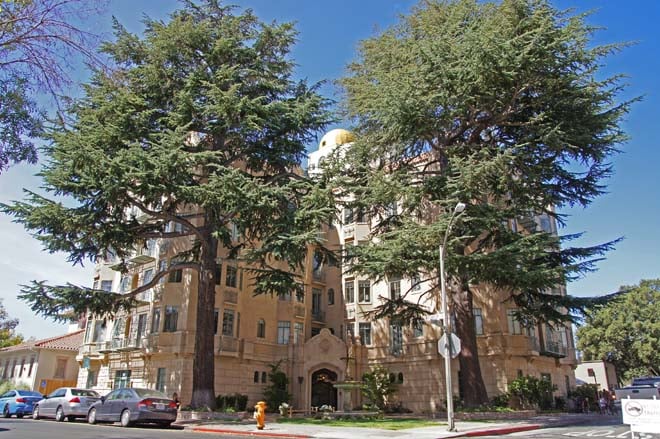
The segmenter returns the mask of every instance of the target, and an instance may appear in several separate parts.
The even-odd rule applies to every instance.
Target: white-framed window
[[[421,277],[418,275],[420,274],[416,274],[411,277],[411,290],[413,291],[417,291],[421,289]]]
[[[238,270],[236,266],[228,265],[226,268],[226,275],[225,286],[233,288],[237,288],[238,282]]]
[[[344,225],[349,224],[351,224],[355,222],[355,218],[353,209],[349,208],[344,208],[343,211],[343,223]]]
[[[359,334],[362,346],[363,345],[370,345],[372,344],[371,335],[371,322],[360,322],[359,325]]]
[[[298,344],[304,342],[304,323],[300,322],[294,322],[294,343]]]
[[[482,312],[481,308],[473,308],[473,312],[475,331],[476,335],[482,335],[484,334],[483,325],[483,321]]]
[[[278,344],[288,344],[289,341],[291,325],[290,321],[278,321],[277,340]]]
[[[355,291],[354,280],[351,279],[344,282],[344,291],[345,299],[346,303],[354,303],[355,301]]]
[[[101,283],[101,290],[108,292],[111,292],[112,290],[112,280],[102,280]]]
[[[368,280],[358,280],[358,298],[359,302],[366,303],[371,302],[371,282]]]
[[[130,290],[130,286],[131,280],[130,276],[125,275],[121,277],[120,288],[120,292],[124,293],[129,291]]]
[[[401,324],[395,323],[390,323],[390,353],[395,356],[400,356],[403,352],[403,333]]]
[[[143,280],[142,285],[145,285],[152,281],[153,277],[153,269],[150,268],[150,269],[145,270],[143,274]]]
[[[160,331],[161,311],[160,307],[155,307],[152,314],[151,331],[153,333],[157,333]]]

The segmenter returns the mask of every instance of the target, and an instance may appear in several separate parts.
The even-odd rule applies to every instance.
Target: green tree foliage
[[[1,207],[38,238],[49,252],[63,251],[74,265],[113,253],[119,260],[118,269],[126,274],[135,268],[129,262],[132,253],[156,238],[167,244],[171,265],[154,276],[152,281],[125,294],[109,293],[71,285],[52,286],[40,281],[23,288],[21,297],[31,303],[33,311],[61,320],[87,312],[102,315],[133,307],[135,295],[158,284],[160,279],[180,269],[196,278],[196,313],[192,392],[192,407],[215,407],[213,337],[215,282],[219,258],[239,260],[249,271],[255,294],[288,294],[296,285],[310,244],[318,244],[318,226],[330,216],[326,194],[297,172],[307,144],[327,122],[326,101],[311,87],[291,79],[294,65],[288,55],[297,35],[292,24],[262,24],[250,10],[239,12],[214,0],[187,3],[166,22],[145,19],[146,29],[144,36],[134,35],[115,22],[115,41],[105,43],[101,49],[115,64],[111,71],[96,69],[83,97],[68,108],[67,116],[49,131],[50,146],[45,149],[48,160],[41,173],[48,196],[27,191],[27,200]],[[54,195],[68,197],[66,203],[51,199]]]
[[[557,386],[550,381],[545,379],[532,376],[523,376],[517,378],[508,384],[508,390],[511,395],[519,398],[523,407],[529,408],[532,407],[537,407],[541,409],[551,409],[553,401],[553,392],[557,390]]]
[[[0,348],[2,348],[19,344],[23,342],[23,338],[20,334],[15,334],[15,329],[19,322],[19,320],[15,318],[10,318],[7,311],[2,303],[2,299],[0,299]]]
[[[642,280],[639,285],[621,287],[622,294],[619,299],[598,310],[588,314],[584,323],[577,331],[577,346],[586,360],[605,360],[615,365],[618,383],[630,382],[634,377],[653,375],[660,375],[660,278],[652,280]]]
[[[397,392],[397,384],[390,378],[390,374],[388,370],[382,366],[379,365],[374,367],[368,372],[363,375],[361,390],[363,396],[368,400],[370,404],[375,406],[380,410],[384,410],[388,404],[391,396]]]
[[[264,391],[264,396],[267,407],[269,411],[277,411],[280,404],[289,402],[292,395],[287,390],[289,384],[289,380],[285,373],[281,369],[281,365],[282,361],[277,362],[277,363],[269,365],[271,369],[268,375],[269,384]]]
[[[425,294],[428,303],[406,300],[407,291],[399,298],[384,301],[374,316],[420,321],[438,290],[438,250],[456,203],[467,202],[467,210],[458,217],[447,245],[446,266],[450,303],[456,318],[456,331],[464,344],[459,359],[466,405],[477,406],[488,402],[479,365],[472,310],[474,285],[491,285],[518,307],[521,319],[531,323],[568,321],[596,301],[552,294],[550,290],[594,269],[594,264],[615,242],[587,248],[569,247],[572,236],[557,237],[552,229],[538,227],[533,218],[540,214],[563,225],[563,217],[554,210],[573,205],[586,206],[604,190],[603,179],[610,175],[612,156],[626,137],[619,125],[632,102],[615,102],[622,88],[619,76],[603,77],[599,69],[608,55],[620,49],[620,45],[593,46],[593,28],[585,23],[585,16],[558,11],[545,0],[505,0],[499,3],[470,0],[442,1],[426,0],[391,28],[361,43],[357,60],[349,66],[349,74],[341,80],[347,116],[355,121],[357,140],[339,165],[328,159],[325,176],[337,185],[337,195],[351,207],[367,212],[379,224],[371,230],[376,239],[368,245],[350,246],[348,257],[353,272],[381,280],[389,276],[412,278],[420,273],[436,282]],[[511,227],[514,219],[526,230],[522,232]]]
[[[101,0],[12,0],[0,2],[0,174],[11,164],[24,161],[35,164],[37,157],[37,152],[32,139],[40,135],[44,113],[35,103],[35,95],[40,92],[47,93],[57,105],[61,101],[60,94],[70,82],[70,70],[72,57],[81,55],[86,62],[99,63],[91,47],[95,44],[94,35],[74,25],[77,19],[87,19],[96,13]]]

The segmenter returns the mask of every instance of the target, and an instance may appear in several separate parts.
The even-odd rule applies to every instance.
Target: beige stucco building
[[[75,385],[78,377],[79,367],[76,357],[83,340],[83,331],[75,329],[67,334],[40,340],[32,340],[13,346],[0,349],[0,376],[2,380],[10,381],[16,386],[25,386],[32,390],[47,394],[58,387]]]
[[[437,342],[442,333],[438,326],[429,324],[414,328],[395,326],[384,320],[370,321],[364,313],[379,304],[379,297],[389,297],[424,285],[423,274],[414,279],[390,279],[378,282],[342,274],[340,267],[327,263],[310,249],[303,286],[285,297],[253,296],[247,272],[241,262],[220,258],[221,269],[216,281],[215,390],[218,394],[239,393],[247,394],[252,404],[262,398],[271,364],[282,361],[281,368],[289,378],[294,407],[302,409],[329,403],[341,410],[361,405],[360,393],[341,383],[357,380],[374,365],[383,365],[399,384],[396,398],[406,407],[417,412],[434,412],[444,410],[444,359],[438,354]],[[141,304],[129,315],[90,320],[77,358],[81,366],[77,385],[104,391],[123,385],[157,388],[169,394],[177,392],[185,405],[191,396],[197,282],[195,273],[184,270],[171,275],[155,288],[141,294]],[[494,396],[506,390],[509,382],[519,376],[528,374],[549,379],[558,386],[557,395],[563,395],[576,384],[573,372],[575,359],[570,328],[555,330],[544,328],[526,329],[515,319],[502,294],[482,286],[476,289],[474,304],[481,368],[489,396]],[[185,238],[149,242],[131,258],[131,275],[123,276],[112,268],[116,262],[110,257],[96,266],[95,287],[109,291],[124,292],[150,281],[158,271],[169,264],[177,251],[191,244]],[[343,246],[358,245],[369,237],[370,219],[344,210],[341,223],[326,226],[322,232],[328,247],[338,250]],[[319,150],[310,154],[308,171],[311,176],[320,171],[319,164],[333,152],[350,144],[353,136],[345,130],[333,130],[322,138]],[[513,221],[510,227],[539,227],[556,233],[551,217],[528,218],[520,225]],[[452,369],[457,379],[459,361],[455,360]],[[461,391],[457,383],[453,392],[459,396]]]

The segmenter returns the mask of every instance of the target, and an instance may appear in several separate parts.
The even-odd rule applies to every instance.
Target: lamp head
[[[466,204],[461,202],[458,202],[455,207],[454,209],[454,213],[457,214],[458,214],[464,211],[466,207]]]

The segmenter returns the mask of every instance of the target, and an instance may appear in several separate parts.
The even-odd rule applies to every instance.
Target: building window
[[[404,378],[403,373],[401,372],[399,372],[397,376],[397,380],[398,384],[403,384]]]
[[[475,331],[476,335],[482,335],[484,334],[483,327],[483,321],[482,312],[481,308],[473,308],[473,312]]]
[[[156,390],[163,392],[165,391],[166,369],[164,368],[158,368],[157,370],[156,385]]]
[[[27,377],[28,376],[29,378],[32,374],[33,369],[35,361],[35,356],[31,357],[30,362],[28,373]]]
[[[174,306],[165,306],[165,314],[163,332],[176,332],[177,330],[178,311],[178,307]]]
[[[216,285],[220,285],[221,283],[222,269],[222,264],[218,263],[217,263],[214,268],[214,282]]]
[[[98,382],[98,371],[89,369],[88,370],[86,382],[86,388],[91,388],[96,386]]]
[[[237,267],[228,265],[226,269],[226,280],[225,284],[227,287],[236,288],[237,286],[238,272]]]
[[[9,371],[10,364],[10,360],[8,358],[5,362],[5,365],[3,371],[2,378],[5,379],[6,379]]]
[[[403,337],[402,325],[395,323],[390,324],[390,351],[392,355],[397,356],[402,355]]]
[[[153,309],[152,321],[151,332],[153,333],[157,333],[160,331],[161,309],[157,307]]]
[[[255,383],[259,383],[259,371],[255,371],[253,377],[253,382]]]
[[[261,383],[266,383],[267,379],[267,374],[266,372],[262,372],[261,375]]]
[[[393,300],[399,299],[401,296],[401,280],[398,276],[389,280],[389,289],[390,299]]]
[[[515,314],[515,310],[509,309],[507,312],[508,329],[510,334],[515,335],[522,335],[522,327],[520,323]]]
[[[55,371],[54,378],[59,379],[64,379],[66,375],[67,358],[57,358],[56,363],[56,367]]]
[[[345,294],[345,299],[346,303],[353,303],[355,302],[354,293],[354,280],[350,280],[345,282],[344,286]]]
[[[368,217],[365,209],[359,208],[356,211],[356,222],[359,223],[367,223],[368,221]]]
[[[173,283],[178,283],[182,282],[182,269],[178,269],[169,273],[168,282]],[[177,263],[173,262],[172,262],[171,266],[175,265]]]
[[[131,370],[117,370],[115,373],[114,383],[113,388],[116,389],[129,387],[131,374]]]
[[[163,259],[160,259],[158,263],[158,273],[164,272],[167,268],[167,260]],[[162,284],[165,282],[166,277],[164,276],[159,279],[159,283]]]
[[[417,274],[416,274],[411,277],[411,290],[413,291],[417,291],[421,289],[421,279],[419,275]]]
[[[260,338],[265,338],[266,330],[266,324],[264,319],[259,319],[259,320],[257,324],[257,337]]]
[[[145,285],[152,281],[153,277],[153,269],[148,269],[144,271],[143,276],[143,280],[142,285]]]
[[[294,325],[294,343],[298,344],[304,342],[304,324],[301,322],[295,322]]]
[[[234,315],[235,315],[233,310],[229,310],[225,309],[223,313],[222,335],[229,336],[233,336],[234,332]]]
[[[17,359],[13,359],[12,366],[10,370],[10,378],[13,378],[14,376],[17,363]]]
[[[333,288],[329,288],[331,289],[328,289],[328,305],[334,305],[335,301],[335,293]]]
[[[278,323],[277,340],[278,344],[288,344],[290,335],[290,321],[279,321]]]
[[[343,211],[343,224],[350,224],[354,222],[354,213],[353,209],[349,208],[344,208]]]
[[[321,306],[322,308],[321,302],[322,304],[322,290],[317,288],[313,288],[312,291],[312,312],[313,316],[317,316],[317,317],[321,316],[322,311]]]
[[[359,324],[359,332],[360,340],[362,345],[371,345],[372,342],[371,337],[371,322],[362,322],[360,323]]]
[[[215,308],[214,311],[214,335],[217,335],[218,330],[219,318],[219,309]]]
[[[23,372],[25,365],[25,360],[24,356],[21,360],[20,367],[18,372],[18,376],[19,378],[22,377]]]
[[[354,337],[354,324],[352,323],[347,323],[346,326],[346,335],[348,340],[352,340]]]
[[[105,340],[105,333],[106,327],[105,320],[96,320],[94,326],[94,331],[93,335],[92,342],[97,343]]]
[[[128,292],[130,288],[130,280],[131,280],[129,276],[123,276],[121,277],[120,286],[120,292],[123,293]]]
[[[413,329],[413,337],[417,338],[419,337],[423,337],[423,322],[419,321],[415,322],[414,321],[412,325]]]
[[[371,302],[371,282],[368,280],[359,280],[358,283],[358,296],[359,302]]]
[[[297,302],[304,303],[305,294],[304,290],[304,286],[301,284],[296,284],[295,291],[296,289],[296,298]]]
[[[101,290],[108,292],[111,292],[112,290],[112,280],[102,280],[101,283]]]

